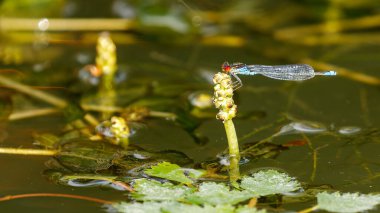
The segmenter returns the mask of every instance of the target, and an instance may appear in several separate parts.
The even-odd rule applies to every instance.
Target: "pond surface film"
[[[338,76],[318,76],[305,81],[281,81],[259,75],[249,76],[239,75],[244,85],[233,93],[239,111],[234,121],[243,158],[240,169],[242,174],[249,174],[262,169],[273,168],[287,173],[301,182],[306,190],[337,190],[343,192],[378,193],[380,189],[380,57],[379,22],[377,18],[380,7],[379,3],[368,1],[337,1],[317,2],[260,0],[254,1],[143,1],[94,1],[90,4],[85,1],[19,1],[3,0],[0,5],[2,16],[0,20],[0,75],[64,100],[70,107],[39,115],[37,110],[52,109],[52,105],[29,94],[11,89],[0,82],[0,147],[27,148],[42,148],[33,145],[35,136],[48,133],[63,137],[70,133],[66,126],[88,112],[101,122],[104,115],[93,108],[106,105],[107,100],[97,94],[100,80],[87,73],[91,71],[86,65],[95,64],[97,39],[100,32],[108,31],[116,47],[118,73],[115,78],[113,106],[121,108],[132,107],[170,114],[155,114],[129,123],[132,132],[128,142],[139,151],[115,157],[106,172],[96,170],[93,174],[116,175],[128,179],[134,163],[145,168],[141,162],[147,158],[178,160],[178,164],[190,167],[225,162],[227,141],[223,124],[214,118],[217,112],[210,100],[213,94],[212,76],[219,71],[224,61],[266,65],[308,64],[318,72],[334,70]],[[0,154],[1,196],[34,193],[76,194],[112,201],[128,200],[127,192],[105,186],[87,187],[71,186],[53,181],[48,170],[52,169],[66,174],[72,172],[45,162],[54,157]],[[74,199],[55,197],[35,197],[0,202],[0,212],[74,212],[105,212],[101,204]],[[273,205],[268,201],[259,202],[258,208],[276,208],[279,212],[304,209],[316,205],[313,200],[289,202],[284,199],[284,203]],[[32,112],[30,117],[19,117],[21,112]],[[133,174],[142,175],[137,168]],[[93,134],[94,128],[86,127]],[[172,119],[173,113],[178,119]]]

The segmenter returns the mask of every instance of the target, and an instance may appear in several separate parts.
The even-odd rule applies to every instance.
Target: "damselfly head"
[[[231,71],[231,67],[228,62],[224,62],[222,65],[222,71],[226,73],[229,73]]]

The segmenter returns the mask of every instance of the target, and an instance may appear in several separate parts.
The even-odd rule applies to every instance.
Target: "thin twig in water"
[[[177,118],[176,114],[167,112],[155,111],[149,111],[149,116],[152,117],[167,118],[165,119],[175,120]]]
[[[319,207],[317,205],[312,207],[296,212],[299,213],[307,213],[317,210]]]
[[[48,156],[53,156],[57,154],[58,152],[58,150],[53,150],[35,149],[28,149],[14,148],[10,148],[0,147],[0,154],[6,154],[23,155],[31,155]]]
[[[113,181],[112,183],[116,185],[120,186],[126,190],[130,192],[134,192],[134,190],[127,184],[123,182],[119,181]]]
[[[42,116],[57,113],[61,111],[61,110],[57,108],[46,108],[44,109],[36,109],[20,112],[12,113],[9,117],[8,119],[12,121],[18,120],[35,117],[40,116]]]
[[[317,153],[319,149],[329,146],[327,144],[321,147],[317,147],[319,148],[314,149],[313,154],[313,169],[311,177],[311,181],[314,181],[315,179],[317,167]]]
[[[46,31],[110,31],[114,30],[117,31],[130,29],[134,27],[134,21],[127,19],[58,19],[48,18],[49,25]],[[38,30],[38,25],[41,19],[24,18],[2,18],[0,21],[0,25],[2,30],[11,31],[33,31]]]
[[[84,120],[88,122],[89,124],[93,126],[97,126],[100,122],[92,115],[88,113],[84,115]]]
[[[64,100],[44,92],[37,90],[33,89],[32,87],[28,86],[22,84],[0,75],[0,84],[9,88],[13,89],[17,91],[34,97],[44,101],[60,108],[64,108],[69,104]]]
[[[86,196],[76,195],[67,194],[51,193],[32,193],[28,194],[10,195],[5,196],[0,198],[0,202],[2,201],[6,201],[10,200],[23,198],[38,197],[54,197],[69,198],[83,200],[99,203],[104,204],[112,204],[113,202],[101,199]]]
[[[122,112],[126,110],[126,108],[115,106],[107,106],[99,105],[85,104],[81,104],[81,105],[84,110],[100,112],[113,112],[111,113],[118,112]],[[171,119],[175,120],[177,117],[177,115],[173,113],[167,112],[156,111],[152,111],[148,110],[148,116],[151,117],[155,117],[162,118]]]
[[[246,134],[239,138],[237,139],[240,141],[246,140],[247,139],[262,131],[263,131],[272,127],[276,124],[283,122],[283,121],[287,119],[284,117],[281,118],[273,122],[258,128],[253,129],[252,131]],[[263,140],[266,140],[272,138],[273,135],[269,137],[265,139]],[[259,144],[261,142],[260,140]]]
[[[274,126],[274,123],[270,123],[270,124],[265,125],[258,128],[253,129],[252,131],[247,134],[244,135],[237,140],[242,141],[243,141],[253,136],[262,131],[270,128]]]
[[[275,37],[288,40],[289,39],[296,39],[296,38],[300,39],[300,35],[305,36],[305,35],[316,34],[324,33],[326,31],[326,27],[325,23],[319,23],[317,24],[302,26],[280,29],[275,32]],[[370,16],[367,16],[354,19],[346,19],[340,20],[336,23],[339,25],[339,31],[365,29],[378,27],[380,23],[380,15],[374,15]]]
[[[366,124],[366,125],[370,126],[371,125],[369,113],[368,101],[368,97],[367,90],[365,89],[360,89],[360,97],[361,109],[363,113],[362,114],[363,119]]]

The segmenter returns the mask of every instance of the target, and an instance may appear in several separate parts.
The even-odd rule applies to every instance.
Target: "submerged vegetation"
[[[116,0],[111,2],[91,5],[77,1],[19,1],[4,0],[0,7],[5,18],[1,18],[0,84],[3,88],[0,92],[0,152],[11,169],[3,176],[7,181],[1,201],[34,197],[54,197],[78,199],[103,204],[97,209],[112,212],[280,212],[298,211],[304,213],[320,210],[332,212],[362,212],[376,208],[380,201],[378,148],[380,139],[379,121],[378,64],[378,28],[380,24],[377,12],[380,4],[368,1],[341,1],[333,0],[317,3],[293,1],[277,2],[272,0],[203,2],[171,1],[132,1]],[[242,77],[244,87],[234,73],[216,69],[225,60],[241,61],[250,64],[308,64],[318,71],[335,70],[339,75],[335,78],[314,78],[306,82],[273,81],[260,76]],[[46,158],[43,186],[30,189],[25,181],[13,185],[12,180],[24,176],[26,164],[20,164],[16,155],[24,155],[29,159]],[[30,161],[38,170],[32,169],[35,179],[40,177],[41,161]],[[293,77],[283,78],[277,74],[265,73],[269,77],[285,80]],[[309,65],[298,65],[312,72],[311,77],[316,75]],[[112,17],[91,19],[95,10],[95,17]]]

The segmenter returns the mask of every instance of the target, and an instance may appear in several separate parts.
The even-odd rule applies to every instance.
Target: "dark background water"
[[[46,90],[71,102],[79,102],[97,90],[81,82],[77,77],[78,70],[86,64],[94,63],[96,39],[103,28],[86,31],[79,30],[69,31],[64,27],[58,31],[22,29],[13,30],[3,26],[11,18],[64,18],[74,20],[78,18],[115,18],[131,20],[133,24],[125,29],[109,31],[117,47],[118,65],[127,72],[127,79],[118,86],[120,104],[146,106],[151,109],[177,113],[181,111],[188,114],[193,107],[189,100],[193,92],[212,94],[212,86],[209,82],[224,61],[271,65],[297,63],[310,63],[319,71],[334,69],[339,73],[337,77],[318,77],[302,82],[279,81],[259,76],[240,77],[245,85],[235,93],[239,114],[244,116],[234,119],[238,137],[243,137],[256,129],[269,125],[266,129],[240,141],[241,144],[263,140],[279,131],[284,126],[293,122],[308,123],[326,129],[318,134],[311,134],[299,132],[281,135],[270,140],[275,144],[285,144],[297,141],[310,141],[309,145],[291,147],[274,158],[261,158],[243,166],[241,171],[248,172],[259,168],[274,167],[287,172],[302,182],[315,186],[327,185],[340,191],[369,193],[380,191],[380,134],[379,130],[380,116],[379,70],[380,66],[380,23],[379,18],[380,4],[376,1],[270,1],[266,0],[244,1],[122,1],[20,1],[2,0],[1,7],[0,63],[4,74],[28,85],[60,88]],[[130,142],[150,150],[179,150],[198,162],[212,159],[227,146],[223,125],[210,114],[192,117],[196,121],[191,132],[174,122],[162,119],[147,119],[143,128],[138,127]],[[2,177],[0,181],[1,195],[44,192],[79,194],[111,200],[124,200],[124,193],[108,189],[90,188],[79,188],[57,185],[46,180],[42,175],[47,157],[0,155]],[[62,113],[16,121],[2,120],[3,147],[32,147],[32,137],[34,133],[60,133],[66,121]],[[4,212],[51,212],[92,212],[103,211],[99,205],[82,201],[57,198],[30,198],[1,202],[0,209]],[[13,112],[48,106],[40,101],[12,92]],[[283,206],[288,209],[297,210],[314,204],[310,202]],[[347,127],[354,127],[360,131],[347,134],[338,132]],[[201,144],[193,138],[194,134],[207,140]],[[0,93],[8,98],[10,90],[3,88]],[[315,150],[317,150],[317,167],[313,168]],[[10,102],[4,97],[3,104],[6,108]],[[3,118],[12,111],[3,110]],[[211,109],[205,110],[216,114],[216,110]],[[11,69],[19,72],[5,72]],[[139,93],[142,89],[150,92]]]

